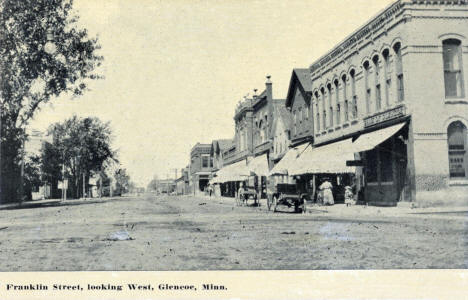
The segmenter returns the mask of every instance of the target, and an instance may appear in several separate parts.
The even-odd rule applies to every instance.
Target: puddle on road
[[[348,225],[344,223],[335,223],[329,222],[319,228],[319,233],[324,239],[329,240],[350,241],[355,239],[349,233],[350,229],[349,225]]]

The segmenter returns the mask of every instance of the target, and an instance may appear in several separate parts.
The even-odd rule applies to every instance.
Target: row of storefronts
[[[465,89],[468,85],[464,70],[468,70],[468,9],[465,1],[408,1],[400,0],[392,4],[307,68],[293,69],[286,99],[273,99],[272,82],[268,75],[265,90],[259,95],[255,89],[253,98],[245,98],[237,105],[234,118],[236,131],[232,140],[214,141],[211,146],[210,156],[213,161],[209,183],[215,194],[234,197],[241,184],[254,188],[264,198],[277,183],[293,183],[314,202],[317,188],[324,179],[332,182],[334,194],[339,203],[344,197],[344,186],[352,186],[357,202],[375,205],[396,205],[414,202],[434,202],[451,203],[468,200],[468,159],[467,155],[468,100]]]

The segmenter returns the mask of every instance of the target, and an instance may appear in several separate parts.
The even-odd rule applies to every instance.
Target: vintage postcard
[[[162,0],[0,0],[0,99],[1,103],[0,252],[0,299],[71,298],[110,299],[165,299],[169,298],[230,299],[467,299],[468,276],[468,0],[337,0],[331,1],[309,0]]]

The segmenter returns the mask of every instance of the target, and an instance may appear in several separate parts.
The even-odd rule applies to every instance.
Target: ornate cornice
[[[422,10],[434,10],[426,5],[440,6],[447,5],[457,5],[466,7],[468,0],[399,0],[392,4],[353,33],[326,54],[320,58],[309,67],[311,74],[324,67],[331,68],[330,64],[337,58],[351,49],[355,49],[362,41],[371,37],[370,43],[375,36],[373,35],[383,29],[387,30],[386,25],[392,27],[401,22],[413,18],[439,18],[443,19],[447,18],[458,19],[466,19],[468,16],[412,16],[410,12],[415,6],[423,5]],[[401,17],[398,21],[391,23],[396,17]],[[404,10],[408,10],[408,13],[404,13]],[[461,10],[459,9],[449,9],[452,10]]]

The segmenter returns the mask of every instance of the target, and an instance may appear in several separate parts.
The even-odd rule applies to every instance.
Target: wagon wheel
[[[307,200],[305,196],[303,196],[302,199],[302,212],[304,215],[307,211]]]
[[[307,211],[307,201],[306,197],[303,197],[302,199],[303,203],[303,207],[302,212],[303,213],[305,214]]]
[[[298,199],[294,201],[294,211],[295,213],[299,212],[300,200],[301,199]]]

